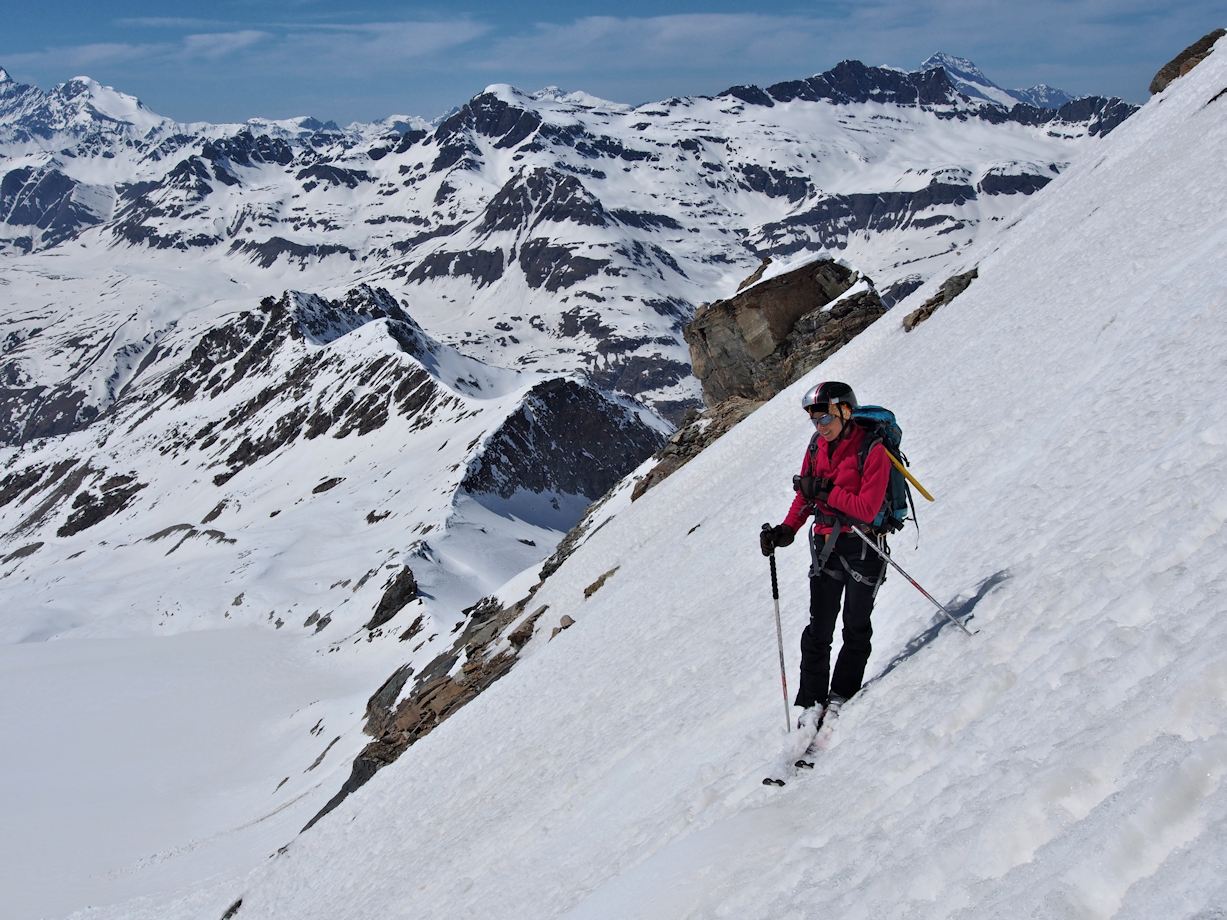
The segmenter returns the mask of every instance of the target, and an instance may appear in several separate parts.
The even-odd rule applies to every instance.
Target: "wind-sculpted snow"
[[[1216,490],[1227,452],[1220,355],[1226,350],[1224,236],[1227,59],[1221,47],[1038,195],[1010,231],[967,254],[957,268],[978,267],[977,281],[910,334],[891,313],[633,504],[618,501],[522,608],[532,636],[517,635],[519,664],[251,874],[78,915],[83,918],[270,917],[713,917],[1210,917],[1222,911],[1227,808],[1227,692],[1223,668],[1226,504]],[[897,537],[893,557],[979,630],[973,638],[943,627],[926,600],[893,573],[878,594],[870,685],[845,708],[832,744],[809,773],[780,791],[759,782],[784,746],[768,570],[756,543],[759,523],[780,519],[791,496],[789,480],[811,431],[795,401],[816,379],[849,379],[862,398],[890,406],[905,423],[913,469],[938,498],[923,508],[920,544]],[[779,550],[781,598],[789,669],[796,668],[795,640],[807,618],[805,548]],[[1137,393],[1179,393],[1179,399],[1138,404]],[[510,635],[487,648],[491,662],[513,647]],[[389,701],[407,681],[386,686]]]

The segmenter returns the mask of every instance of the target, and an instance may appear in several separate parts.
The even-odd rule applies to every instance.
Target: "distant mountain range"
[[[589,504],[660,445],[670,426],[700,402],[681,330],[701,303],[726,296],[767,257],[793,263],[826,253],[859,270],[889,305],[950,268],[968,246],[1008,226],[1025,200],[1134,111],[1120,100],[1087,97],[1050,105],[1005,101],[971,63],[941,56],[913,73],[848,61],[810,78],[629,107],[553,87],[533,94],[495,84],[435,124],[404,116],[344,127],[307,118],[225,125],[174,123],[126,95],[82,76],[45,92],[0,73],[0,282],[0,449],[7,470],[0,481],[1,573],[22,570],[28,596],[49,604],[70,585],[103,584],[173,534],[197,587],[186,606],[173,584],[113,584],[114,615],[172,604],[183,622],[307,620],[316,609],[350,632],[369,621],[384,589],[380,567],[411,567],[426,614],[447,634],[467,605],[544,557]],[[290,578],[249,594],[251,557],[271,566],[308,566],[320,582]],[[301,540],[319,519],[348,551],[333,555]]]
[[[344,127],[310,118],[223,125],[178,123],[152,112],[134,98],[81,76],[48,91],[17,83],[0,70],[0,247],[11,256],[50,250],[102,252],[121,246],[136,273],[158,274],[176,252],[215,263],[219,277],[242,275],[266,293],[305,284],[338,292],[358,281],[376,283],[409,297],[416,317],[441,338],[495,363],[586,374],[597,386],[633,395],[674,419],[696,396],[679,330],[697,304],[725,294],[763,259],[809,251],[839,255],[873,278],[889,304],[904,296],[1055,176],[1085,146],[1112,129],[1134,110],[1121,100],[1070,96],[1045,87],[1004,92],[966,60],[938,54],[913,73],[847,61],[822,74],[767,87],[735,86],[713,97],[680,98],[631,107],[553,88],[531,94],[495,84],[437,124],[402,116]],[[182,291],[182,302],[213,301],[215,291]]]

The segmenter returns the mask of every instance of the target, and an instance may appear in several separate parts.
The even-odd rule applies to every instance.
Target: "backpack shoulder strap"
[[[883,439],[877,434],[868,434],[858,452],[858,474],[863,475],[864,467],[868,454],[876,444],[883,444],[885,450]]]

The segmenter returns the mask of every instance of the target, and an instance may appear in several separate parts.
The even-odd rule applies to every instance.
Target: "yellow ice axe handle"
[[[891,462],[925,499],[931,502],[935,501],[934,497],[927,491],[924,487],[894,455],[887,449],[887,454]]]

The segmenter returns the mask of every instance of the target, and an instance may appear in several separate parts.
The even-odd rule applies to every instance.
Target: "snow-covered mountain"
[[[80,919],[450,916],[609,918],[633,916],[1210,917],[1222,907],[1227,808],[1227,688],[1222,675],[1225,506],[1215,489],[1225,458],[1220,357],[1227,342],[1222,213],[1227,193],[1219,152],[1227,141],[1227,58],[1221,48],[1032,200],[1011,231],[963,256],[979,278],[911,334],[892,313],[633,505],[620,506],[537,590],[532,603],[548,607],[512,671],[274,857],[123,904],[80,911]],[[758,782],[783,740],[768,574],[757,548],[757,524],[781,517],[809,427],[796,409],[797,394],[820,378],[845,379],[900,414],[913,467],[938,500],[925,508],[920,547],[898,538],[894,558],[980,630],[972,639],[943,628],[923,596],[892,575],[878,597],[870,686],[846,708],[834,743],[810,774],[779,791]],[[780,551],[782,608],[790,646],[805,620],[805,552]],[[564,613],[576,623],[550,641],[550,626]],[[150,874],[186,855],[151,860]]]
[[[228,125],[183,125],[151,113],[132,97],[80,78],[48,91],[0,80],[0,238],[9,265],[24,266],[22,252],[57,254],[28,264],[67,274],[76,254],[128,250],[129,283],[172,277],[177,253],[215,264],[218,285],[179,291],[184,302],[229,296],[228,278],[258,273],[266,293],[292,287],[336,295],[360,282],[375,283],[412,299],[414,315],[437,337],[497,364],[585,374],[599,386],[635,396],[676,421],[697,399],[679,329],[698,304],[725,295],[764,258],[808,251],[837,254],[874,279],[889,304],[938,273],[976,238],[1007,222],[1022,201],[1133,111],[1119,100],[1088,98],[1053,109],[1006,104],[971,93],[942,66],[909,73],[847,61],[821,75],[767,87],[739,86],[713,97],[687,97],[631,107],[553,88],[532,94],[494,84],[438,124],[397,117],[342,129],[310,119]]]
[[[1,226],[0,399],[0,697],[7,821],[0,878],[18,916],[58,915],[90,903],[86,916],[219,916],[242,894],[252,915],[452,914],[471,902],[498,916],[557,915],[592,891],[591,914],[655,888],[634,875],[669,840],[684,864],[722,849],[720,830],[691,847],[686,828],[729,819],[753,831],[759,801],[725,793],[770,738],[763,713],[779,701],[744,677],[772,645],[752,638],[753,530],[779,497],[749,496],[744,485],[792,473],[790,392],[632,505],[633,476],[620,482],[515,623],[499,620],[541,578],[542,561],[585,508],[660,443],[670,419],[698,402],[681,330],[698,303],[727,296],[769,254],[789,265],[833,253],[898,298],[924,298],[950,273],[981,263],[975,285],[905,341],[889,313],[819,373],[858,374],[903,411],[918,445],[1004,406],[1022,429],[1022,405],[985,370],[1004,343],[1046,383],[1083,358],[1088,323],[1136,343],[1144,285],[1125,283],[1182,241],[1179,235],[1130,262],[1102,227],[1168,189],[1161,156],[1131,168],[1139,138],[1170,131],[1156,147],[1181,164],[1175,122],[1150,119],[1114,138],[1131,106],[1087,98],[1056,109],[988,104],[956,90],[944,68],[908,73],[849,62],[807,79],[630,107],[555,89],[529,94],[497,84],[436,124],[399,117],[346,128],[305,119],[226,126],[177,125],[108,88],[34,90],[0,79]],[[489,655],[506,654],[497,682],[348,798],[249,882],[244,880],[353,779],[372,719],[437,678],[478,682]],[[989,533],[962,525],[1010,479],[973,476],[926,529],[921,567],[955,592],[974,589],[957,564],[988,577]],[[993,442],[916,462],[951,494],[969,459],[1001,445]],[[437,851],[375,815],[395,782],[406,790],[393,809],[436,839]],[[1096,282],[1124,300],[1118,322],[1083,313],[1092,265]],[[924,415],[926,399],[950,407],[946,378],[976,394],[980,413]],[[904,647],[918,612],[888,586],[884,600],[912,613],[882,632],[882,649]],[[370,893],[359,852],[383,875],[390,861],[421,867]],[[479,824],[478,869],[450,885]],[[644,728],[642,720],[677,700],[689,715]],[[1165,269],[1146,273],[1177,291],[1188,278]],[[1190,211],[1218,200],[1212,176]],[[535,778],[507,772],[512,762],[541,764]],[[963,366],[966,342],[988,343]],[[333,886],[311,905],[312,880]]]
[[[941,68],[959,92],[970,98],[1010,108],[1020,102],[1037,108],[1057,110],[1079,98],[1059,89],[1042,83],[1023,90],[1004,89],[990,79],[970,60],[939,51],[925,60],[921,65],[921,72]]]

